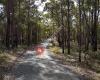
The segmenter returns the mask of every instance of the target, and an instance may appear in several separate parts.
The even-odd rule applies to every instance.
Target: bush
[[[0,65],[6,64],[7,63],[9,59],[6,55],[7,54],[0,54]]]
[[[94,59],[96,59],[100,60],[100,51],[98,51],[94,53]]]
[[[57,54],[61,53],[61,48],[59,47],[55,47],[55,46],[49,49],[54,53]]]

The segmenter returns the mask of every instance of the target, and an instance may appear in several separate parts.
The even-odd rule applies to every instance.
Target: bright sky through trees
[[[42,12],[46,3],[50,1],[51,0],[46,0],[45,2],[41,3],[41,0],[37,0],[36,2],[35,0],[35,5],[39,6],[38,7],[38,9],[41,13]]]
[[[50,0],[46,0],[45,2],[41,3],[41,0],[37,0],[36,2],[35,0],[35,5],[38,5],[38,9],[41,13],[43,11],[44,7],[47,2],[50,2]],[[77,0],[71,0],[73,1],[75,6],[77,6]],[[48,12],[44,12],[44,14],[46,13]]]
[[[0,14],[1,12],[3,7],[4,6],[0,4]]]

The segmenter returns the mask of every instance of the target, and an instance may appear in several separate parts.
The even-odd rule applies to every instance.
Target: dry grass
[[[61,54],[55,54],[55,58],[59,59],[61,64],[66,65],[64,66],[79,74],[83,76],[84,77],[88,78],[88,80],[100,80],[100,72],[96,71],[99,70],[100,70],[100,64],[97,64],[99,63],[95,60],[92,60],[92,63],[91,60],[88,60],[88,64],[89,63],[92,65],[87,65],[85,61],[83,61],[80,63],[79,64],[77,55],[66,55],[66,58],[65,55]]]
[[[100,73],[97,73],[96,71],[90,68],[90,69],[88,65],[87,66],[85,62],[79,63],[77,59],[76,59],[72,56],[70,55],[66,57],[64,55],[63,56],[62,55],[59,55],[57,56],[60,60],[62,60],[62,62],[67,68],[70,68],[72,70],[81,75],[87,77],[89,80],[100,80]],[[91,64],[94,64],[94,63],[90,62]],[[98,65],[98,69],[100,65]],[[60,56],[62,56],[61,58]],[[95,63],[96,64],[96,63]]]
[[[61,48],[60,47],[52,46],[54,47],[50,47],[49,50],[54,53],[57,54],[61,54]]]
[[[0,66],[4,67],[2,66],[7,67],[16,59],[16,58],[17,57],[11,54],[6,53],[2,53],[1,55],[0,53]]]

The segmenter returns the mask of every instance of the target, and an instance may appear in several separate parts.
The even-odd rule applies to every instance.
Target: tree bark
[[[68,1],[68,19],[67,17],[68,21],[67,19],[68,23],[68,34],[67,32],[68,36],[67,42],[68,48],[68,54],[70,54],[70,4],[69,0]]]

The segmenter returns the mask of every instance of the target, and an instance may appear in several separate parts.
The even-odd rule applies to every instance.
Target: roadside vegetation
[[[5,68],[7,66],[5,65],[10,63],[8,62],[15,60],[18,55],[22,54],[25,50],[29,49],[35,45],[36,45],[48,39],[49,38],[54,40],[49,43],[53,43],[51,44],[54,45],[48,48],[55,54],[55,57],[61,60],[61,63],[74,70],[80,74],[84,76],[86,76],[94,80],[99,80],[100,78],[100,0],[0,0],[0,68],[3,64]],[[44,10],[40,10],[40,7],[44,8],[42,9]]]
[[[61,47],[55,46],[52,47],[50,47],[49,50],[53,52],[55,56],[55,58],[59,60],[59,63],[65,65],[65,67],[70,69],[75,72],[83,76],[84,77],[85,77],[89,80],[99,80],[100,78],[100,51],[99,50],[96,52],[92,52],[90,49],[89,51],[86,59],[84,53],[82,53],[82,60],[81,64],[78,60],[78,53],[76,49],[75,50],[73,50],[74,48],[71,50],[71,54],[69,55],[68,53],[67,55],[62,53],[62,51]],[[65,51],[67,54],[67,49]],[[76,46],[72,46],[75,47],[76,48]]]

